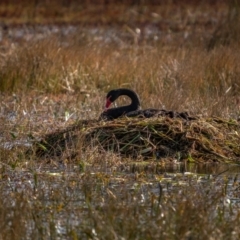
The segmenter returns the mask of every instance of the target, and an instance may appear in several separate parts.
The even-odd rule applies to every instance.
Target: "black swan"
[[[190,117],[189,116],[187,112],[183,112],[179,113],[177,112],[164,110],[154,109],[150,109],[140,110],[140,101],[138,96],[133,90],[122,88],[118,89],[112,90],[107,94],[106,99],[106,103],[104,112],[100,115],[100,119],[105,120],[112,120],[118,118],[122,116],[133,117],[141,117],[148,118],[156,116],[166,116],[172,118],[178,117],[184,119],[188,120],[192,120],[196,118]],[[109,108],[112,103],[118,99],[118,98],[123,95],[128,96],[131,100],[131,104],[129,105],[119,107],[115,108]]]

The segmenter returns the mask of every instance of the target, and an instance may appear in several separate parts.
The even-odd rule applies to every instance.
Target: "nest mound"
[[[81,148],[92,146],[96,146],[100,149],[111,151],[126,157],[135,157],[142,156],[146,158],[169,159],[181,161],[185,161],[204,162],[208,161],[221,162],[240,162],[240,126],[238,122],[234,120],[227,120],[218,118],[198,119],[190,121],[176,118],[161,117],[159,118],[141,119],[137,118],[122,118],[110,122],[96,121],[87,122],[83,121],[62,131],[45,136],[38,144],[37,155],[42,155],[46,153],[49,155],[53,154],[59,156],[67,149],[71,149],[71,156],[75,155],[80,145],[76,143],[81,139]]]

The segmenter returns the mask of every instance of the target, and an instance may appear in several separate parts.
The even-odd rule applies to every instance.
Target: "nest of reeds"
[[[61,156],[67,151],[72,157],[76,156],[80,146],[81,152],[88,147],[98,147],[99,150],[110,151],[114,152],[119,155],[126,157],[136,158],[140,156],[160,160],[165,159],[179,161],[204,162],[208,161],[213,162],[240,162],[240,126],[238,122],[234,120],[226,120],[218,118],[201,119],[191,120],[191,121],[178,118],[159,117],[161,118],[138,119],[140,118],[122,118],[112,121],[107,122],[99,121],[81,121],[73,126],[61,131],[46,135],[37,145],[36,154],[39,156]]]

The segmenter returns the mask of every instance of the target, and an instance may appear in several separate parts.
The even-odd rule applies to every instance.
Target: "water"
[[[154,24],[146,24],[138,28],[139,27],[131,28],[128,26],[103,26],[99,27],[95,26],[82,26],[67,24],[69,25],[59,25],[50,24],[46,25],[36,25],[32,26],[28,25],[14,26],[7,27],[6,29],[0,29],[0,42],[7,38],[11,42],[16,44],[23,41],[28,42],[39,41],[51,37],[56,37],[64,46],[68,46],[70,43],[69,38],[75,37],[76,41],[81,42],[80,40],[92,42],[90,43],[96,42],[106,44],[118,44],[124,47],[128,45],[128,43],[133,43],[137,45],[140,42],[149,42],[153,43],[162,42],[167,42],[180,38],[187,39],[186,34],[178,33],[173,34],[169,33],[165,34]]]

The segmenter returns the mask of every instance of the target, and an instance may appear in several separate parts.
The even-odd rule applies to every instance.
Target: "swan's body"
[[[162,116],[166,116],[172,118],[178,117],[183,119],[190,120],[190,117],[189,117],[187,112],[178,113],[178,112],[164,110],[154,109],[150,109],[140,110],[140,101],[138,95],[133,91],[129,89],[121,88],[119,89],[112,90],[107,94],[106,99],[106,103],[104,112],[100,115],[100,119],[108,120],[112,120],[118,118],[122,116],[133,117],[139,117],[148,118],[156,116],[157,117]],[[110,105],[115,101],[122,95],[128,96],[131,100],[131,101],[130,105],[123,106],[115,108],[110,108],[109,110]]]

